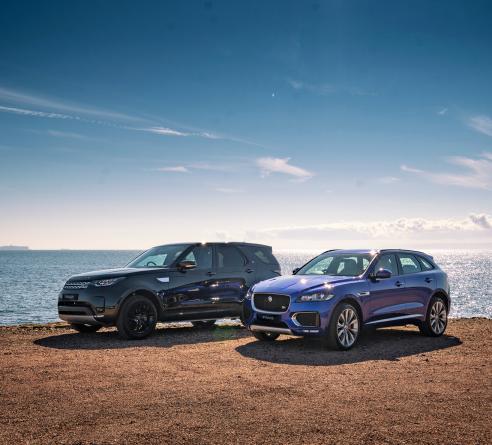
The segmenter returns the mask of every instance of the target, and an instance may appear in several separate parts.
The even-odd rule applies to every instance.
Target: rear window
[[[413,255],[405,254],[398,254],[403,273],[404,274],[408,274],[417,273],[421,271],[421,267],[419,262],[417,260]]]
[[[270,265],[279,266],[278,261],[272,253],[272,249],[270,246],[254,245],[239,245],[240,249],[244,252],[250,261],[256,261],[265,264]]]
[[[420,256],[417,256],[418,259],[421,265],[423,271],[433,270],[435,268],[429,261],[424,258]]]

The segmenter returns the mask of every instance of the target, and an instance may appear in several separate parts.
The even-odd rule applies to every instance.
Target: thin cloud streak
[[[264,177],[268,176],[273,173],[278,173],[293,176],[296,180],[300,181],[304,181],[308,180],[314,176],[314,173],[300,167],[289,164],[290,158],[283,158],[264,157],[256,159],[256,165],[260,168],[261,176]]]
[[[482,115],[471,117],[468,121],[468,125],[476,131],[481,133],[492,137],[492,120],[489,116]]]
[[[79,114],[89,115],[109,119],[132,121],[140,121],[143,119],[122,113],[105,110],[68,103],[55,99],[25,93],[10,89],[0,87],[0,99],[1,99],[10,103],[20,104],[24,104],[56,110],[59,112],[69,112]]]
[[[298,80],[292,79],[287,79],[287,83],[295,90],[300,91],[305,91],[313,94],[320,95],[330,95],[338,93],[345,93],[349,94],[353,96],[376,96],[376,94],[372,92],[368,92],[359,88],[355,87],[349,87],[331,84],[327,83],[319,84],[314,84]]]
[[[458,174],[454,173],[434,172],[420,169],[404,165],[401,166],[401,170],[405,172],[415,174],[437,184],[455,186],[478,189],[492,190],[492,153],[483,153],[479,159],[470,158],[459,156],[449,158],[448,162],[469,171],[466,173]]]
[[[190,171],[186,166],[178,165],[180,166],[176,166],[164,167],[156,168],[155,171],[163,172],[182,173],[190,173]]]

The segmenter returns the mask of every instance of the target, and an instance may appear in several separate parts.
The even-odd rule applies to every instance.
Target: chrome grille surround
[[[65,289],[85,289],[89,286],[90,282],[91,281],[71,281],[73,282],[69,282],[65,283],[64,288]]]

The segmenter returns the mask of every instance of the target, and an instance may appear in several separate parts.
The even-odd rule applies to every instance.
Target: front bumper
[[[291,302],[287,311],[282,313],[262,311],[257,310],[252,304],[251,300],[245,300],[244,305],[244,317],[246,327],[252,331],[261,332],[271,332],[289,335],[300,336],[322,336],[326,334],[334,305],[332,301],[316,302],[308,302],[298,303],[294,301]]]
[[[75,323],[95,325],[111,325],[115,323],[117,312],[115,301],[117,300],[112,289],[92,288],[84,289],[62,289],[58,297],[58,312],[59,318],[70,323]]]

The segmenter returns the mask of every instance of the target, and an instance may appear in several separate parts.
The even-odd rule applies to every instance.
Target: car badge
[[[273,299],[272,296],[268,296],[267,299],[268,302],[271,303]]]

